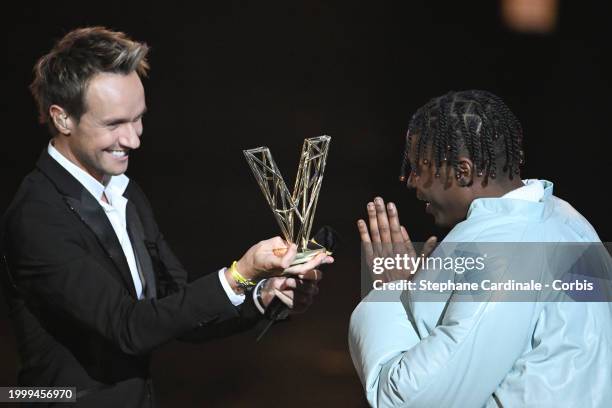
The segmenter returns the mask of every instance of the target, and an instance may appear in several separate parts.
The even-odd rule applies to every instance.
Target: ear
[[[475,174],[474,173],[474,164],[469,158],[465,157],[459,157],[458,162],[459,173],[456,173],[455,176],[459,185],[462,187],[468,187],[472,185]]]
[[[73,125],[70,116],[66,113],[64,109],[57,105],[51,105],[49,109],[49,114],[55,126],[60,133],[64,135],[70,135]]]

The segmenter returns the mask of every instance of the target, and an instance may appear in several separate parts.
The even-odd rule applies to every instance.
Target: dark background
[[[190,7],[178,3],[21,3],[13,11],[3,12],[2,117],[0,212],[4,212],[24,175],[30,171],[49,138],[45,128],[37,124],[35,107],[27,88],[34,63],[66,32],[79,26],[100,25],[123,31],[151,46],[149,79],[145,80],[148,108],[141,150],[132,155],[128,176],[138,182],[149,196],[161,227],[178,256],[195,277],[229,264],[257,241],[278,234],[278,228],[243,157],[242,149],[268,145],[288,184],[292,186],[303,138],[327,134],[333,137],[314,227],[330,223],[345,238],[335,265],[327,270],[317,301],[306,314],[294,317],[292,322],[274,327],[261,344],[255,344],[253,332],[202,345],[168,344],[155,353],[153,373],[162,406],[364,406],[363,393],[348,354],[346,334],[351,311],[359,300],[359,247],[354,220],[364,216],[366,202],[378,194],[397,203],[402,220],[415,240],[425,240],[432,232],[442,237],[420,203],[397,180],[405,130],[411,114],[430,98],[454,89],[487,89],[503,97],[524,126],[526,162],[523,178],[547,178],[555,183],[555,194],[571,203],[592,223],[604,241],[611,240],[608,218],[610,79],[604,56],[610,52],[606,14],[585,2],[562,2],[557,27],[549,34],[516,33],[502,25],[498,1],[464,2],[403,2],[411,5],[383,2],[333,4],[312,0],[300,2],[206,2]],[[0,385],[15,385],[18,360],[4,301],[0,298]]]

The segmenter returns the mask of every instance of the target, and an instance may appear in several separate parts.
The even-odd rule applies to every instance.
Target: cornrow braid
[[[438,118],[439,125],[438,134],[441,141],[435,145],[435,177],[440,177],[440,169],[442,162],[446,160],[448,137],[448,122],[450,118],[450,111],[451,107],[446,95],[441,98]]]
[[[433,134],[431,127],[431,119],[430,110],[426,110],[424,117],[424,123],[422,127],[423,131],[421,132],[422,134],[418,141],[418,146],[417,150],[419,157],[425,157],[425,149],[430,143],[430,139]],[[416,167],[417,174],[420,174],[420,166]]]
[[[520,168],[523,163],[522,142],[522,127],[515,116],[500,98],[487,91],[472,90],[470,91],[451,92],[431,100],[417,111],[411,118],[402,165],[400,179],[405,180],[411,168],[408,160],[414,137],[418,137],[415,149],[415,164],[412,170],[419,174],[419,162],[428,165],[434,164],[436,176],[439,176],[440,168],[445,160],[455,171],[455,175],[459,174],[459,156],[465,154],[473,161],[478,176],[484,176],[486,182],[490,178],[494,179],[498,176],[497,169],[501,168],[503,173],[510,179],[520,173]]]
[[[512,114],[507,106],[499,99],[500,108],[509,118],[507,125],[509,132],[514,132],[518,133],[519,137],[510,139],[510,152],[509,169],[512,179],[512,174],[519,174],[520,170],[520,165],[522,165],[522,155],[520,147],[522,143],[522,128],[519,121]]]
[[[495,120],[486,108],[487,105],[481,101],[477,94],[471,93],[475,101],[473,105],[474,120],[477,121],[476,128],[473,132],[473,137],[477,138],[479,144],[483,146],[480,153],[472,156],[478,158],[476,166],[478,170],[477,174],[495,177],[495,171],[497,159],[497,152],[492,141],[495,137]]]
[[[465,136],[466,134],[468,139],[467,146],[468,152],[470,157],[477,157],[481,159],[480,161],[483,162],[482,157],[481,150],[479,146],[481,142],[480,138],[478,136],[477,130],[481,124],[481,120],[470,120],[469,123],[466,117],[465,117],[461,120],[462,124],[462,131]],[[478,163],[475,165],[478,166]]]

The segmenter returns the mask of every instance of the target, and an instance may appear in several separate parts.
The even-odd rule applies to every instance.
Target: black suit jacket
[[[128,199],[127,222],[132,245],[146,282],[146,299],[138,301],[127,262],[113,228],[99,203],[80,183],[44,151],[35,170],[25,178],[3,219],[0,231],[0,247],[7,273],[1,273],[20,356],[19,384],[25,386],[77,386],[78,406],[155,406],[149,372],[150,352],[173,338],[200,341],[252,327],[261,317],[249,295],[242,307],[234,307],[223,290],[217,274],[213,273],[188,283],[187,273],[173,254],[159,230],[146,197],[134,182],[130,181],[124,195]]]

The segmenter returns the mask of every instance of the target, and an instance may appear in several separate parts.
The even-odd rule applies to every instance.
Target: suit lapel
[[[100,205],[91,195],[87,190],[83,189],[82,199],[80,201],[70,197],[65,196],[65,200],[69,205],[71,210],[76,213],[79,217],[92,231],[96,236],[99,242],[120,272],[122,279],[132,295],[136,297],[135,287],[133,281],[125,255],[114,230],[104,211]]]
[[[156,281],[151,258],[145,246],[145,242],[144,229],[136,208],[134,204],[128,200],[126,209],[126,213],[128,232],[135,254],[139,261],[140,269],[145,281],[145,294],[146,298],[157,298]]]
[[[99,243],[119,271],[122,279],[132,296],[136,297],[135,288],[126,258],[114,230],[103,209],[96,199],[66,170],[49,155],[45,149],[36,166],[51,180],[63,197],[68,206],[95,235]]]

